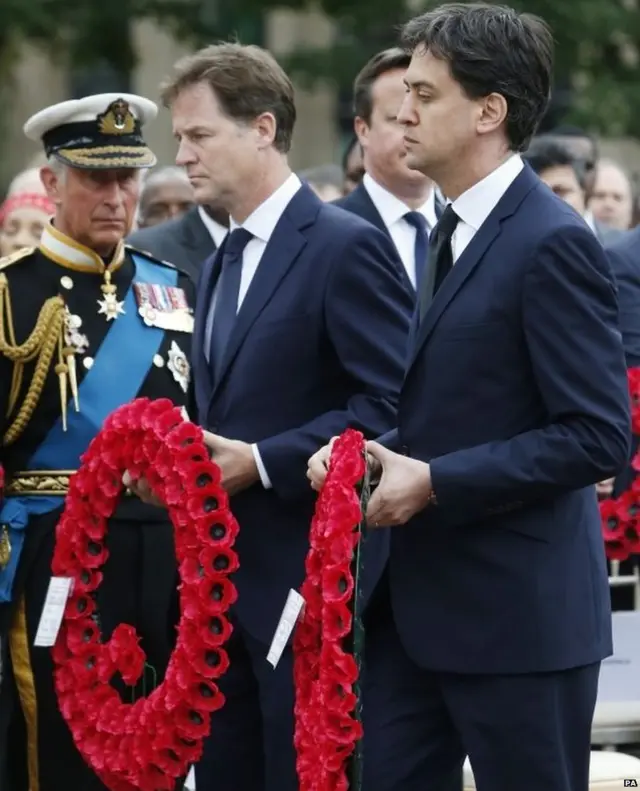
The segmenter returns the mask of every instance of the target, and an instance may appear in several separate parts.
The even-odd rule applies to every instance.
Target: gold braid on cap
[[[9,400],[6,418],[13,414],[21,391],[25,366],[37,359],[35,369],[25,397],[13,421],[2,438],[2,444],[8,446],[17,440],[28,424],[40,400],[54,355],[58,349],[60,358],[55,370],[59,377],[65,376],[66,385],[66,366],[60,352],[64,340],[65,302],[59,295],[44,301],[33,330],[24,343],[18,345],[16,342],[8,280],[3,270],[33,252],[33,248],[28,248],[10,256],[0,260],[0,353],[13,363],[13,369]],[[63,419],[66,414],[66,398],[63,405]]]

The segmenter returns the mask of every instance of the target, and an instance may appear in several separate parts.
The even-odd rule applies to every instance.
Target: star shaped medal
[[[124,301],[118,301],[116,293],[116,286],[111,283],[111,274],[109,270],[104,271],[104,282],[101,286],[101,290],[104,296],[103,300],[98,300],[99,310],[99,314],[104,314],[107,321],[117,319],[118,315],[125,314],[124,305]]]

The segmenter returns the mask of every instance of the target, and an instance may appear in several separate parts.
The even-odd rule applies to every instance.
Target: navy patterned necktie
[[[419,292],[422,281],[427,258],[428,246],[429,241],[428,224],[424,215],[417,211],[410,211],[404,215],[405,221],[415,228],[414,259],[415,263],[416,291]]]
[[[453,267],[453,256],[451,246],[452,237],[460,219],[453,209],[452,204],[448,204],[445,209],[439,221],[432,231],[429,242],[426,271],[420,291],[419,305],[421,321],[432,300],[442,283]]]
[[[235,228],[225,240],[222,255],[221,269],[216,291],[216,297],[210,341],[210,349],[209,360],[212,367],[213,381],[217,382],[226,349],[236,320],[242,271],[242,255],[247,244],[253,238],[253,234],[243,228]]]

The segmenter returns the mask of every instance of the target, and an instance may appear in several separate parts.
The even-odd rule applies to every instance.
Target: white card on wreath
[[[305,604],[303,597],[297,591],[290,589],[286,602],[267,656],[267,660],[275,669],[281,657],[285,647],[291,635]]]
[[[61,625],[66,604],[72,589],[73,579],[65,577],[51,577],[34,642],[34,647],[50,647],[55,644]]]

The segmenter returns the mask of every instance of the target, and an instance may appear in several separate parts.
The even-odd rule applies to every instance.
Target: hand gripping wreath
[[[225,616],[237,593],[228,576],[238,568],[237,554],[232,549],[238,528],[220,483],[219,469],[209,460],[201,429],[183,419],[181,411],[168,400],[139,399],[114,411],[90,445],[70,483],[65,508],[57,528],[53,575],[73,578],[73,588],[53,652],[55,685],[59,706],[82,756],[111,791],[173,791],[177,782],[201,756],[203,739],[209,734],[210,714],[225,703],[215,682],[230,664],[223,647],[233,628]],[[143,476],[166,505],[173,525],[180,576],[180,618],[177,641],[163,682],[147,696],[125,705],[109,682],[117,672],[127,684],[135,684],[142,674],[146,659],[133,626],[120,624],[107,642],[102,641],[96,617],[94,596],[102,581],[101,568],[108,556],[107,525],[122,492],[122,474],[128,469],[135,478]]]
[[[350,605],[354,596],[353,557],[360,538],[361,506],[356,485],[362,481],[365,471],[363,435],[348,429],[333,445],[328,474],[318,499],[310,533],[310,548],[306,560],[306,578],[300,591],[306,603],[294,637],[295,741],[300,791],[346,791],[348,787],[347,765],[362,734],[361,724],[354,715],[357,703],[355,690],[358,679],[358,664],[346,645],[353,627],[353,613]]]

